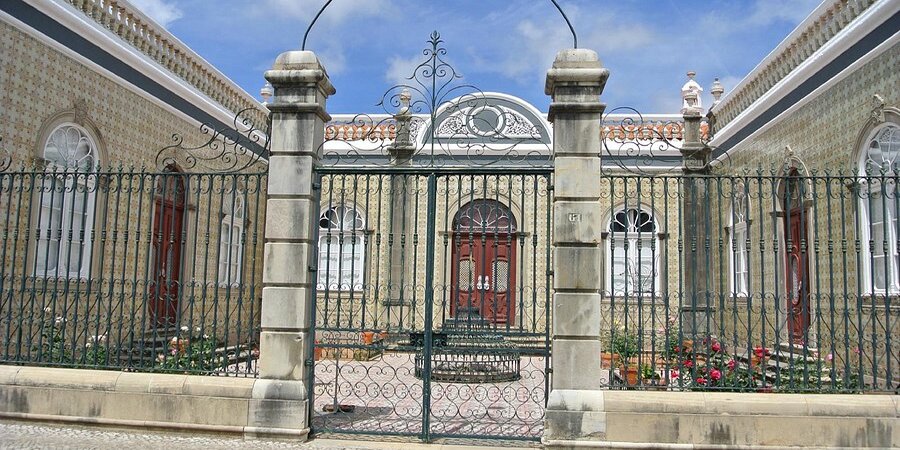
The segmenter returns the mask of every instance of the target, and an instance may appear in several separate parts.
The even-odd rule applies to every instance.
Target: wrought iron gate
[[[459,76],[443,59],[440,35],[434,32],[425,51],[426,60],[416,68],[408,83],[388,89],[381,102],[388,114],[381,120],[362,115],[327,127],[322,166],[318,168],[320,206],[316,295],[314,305],[310,395],[312,433],[386,434],[417,437],[427,441],[440,438],[540,439],[549,382],[550,218],[552,195],[552,159],[548,126],[540,115],[499,94],[483,93],[468,85],[456,85]]]
[[[315,314],[313,432],[375,433],[417,436],[425,440],[443,437],[490,437],[538,439],[541,435],[549,372],[549,222],[551,174],[545,169],[521,169],[514,171],[370,170],[322,174],[323,210],[320,221],[318,280]]]

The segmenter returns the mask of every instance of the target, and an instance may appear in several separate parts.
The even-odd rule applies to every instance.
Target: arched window
[[[735,183],[730,218],[730,229],[731,233],[730,248],[730,282],[732,295],[745,296],[749,293],[748,260],[748,252],[746,246],[748,235],[748,217],[750,210],[749,201],[743,182]]]
[[[245,209],[245,197],[242,191],[235,189],[230,195],[226,194],[222,207],[222,218],[220,230],[219,273],[219,285],[235,285],[241,283],[241,273],[244,239]]]
[[[33,272],[36,276],[69,277],[89,277],[91,254],[91,236],[96,198],[96,175],[95,170],[98,166],[96,144],[84,129],[74,124],[62,124],[53,130],[44,144],[42,156],[46,163],[46,172],[38,181],[39,218],[34,222],[38,225]]]
[[[660,258],[657,237],[658,227],[651,210],[638,207],[621,209],[612,215],[608,228],[609,234],[607,254],[608,280],[607,285],[613,296],[647,296],[659,294],[659,262]]]
[[[323,291],[357,291],[362,289],[363,285],[365,250],[365,220],[363,215],[356,207],[349,205],[340,205],[327,208],[320,216],[319,258],[318,265],[318,290]]]
[[[898,221],[898,201],[896,179],[900,162],[900,128],[891,122],[874,130],[861,153],[860,168],[860,209],[862,213],[861,230],[863,249],[863,255],[860,267],[867,291],[873,293],[900,292],[900,277],[898,273],[899,258],[897,245]]]

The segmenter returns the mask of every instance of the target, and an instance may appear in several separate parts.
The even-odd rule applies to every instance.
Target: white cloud
[[[764,26],[779,21],[785,21],[799,24],[804,19],[808,16],[822,0],[793,0],[789,1],[779,0],[757,0],[753,7],[749,16],[747,16],[746,22],[751,25]]]
[[[395,55],[391,57],[388,63],[388,67],[385,72],[385,80],[395,85],[406,84],[410,83],[409,77],[413,75],[413,71],[422,63],[423,59],[421,55],[414,56],[410,58],[404,58]]]
[[[158,0],[132,0],[131,2],[144,13],[164,27],[168,27],[173,22],[183,17],[183,12],[175,5],[174,1]]]
[[[320,17],[320,21],[332,23],[339,23],[353,16],[376,16],[386,14],[393,9],[391,0],[338,0],[332,2]],[[307,23],[312,20],[324,4],[322,0],[265,0],[257,5],[268,14],[299,19]]]
[[[536,77],[542,79],[560,49],[572,48],[572,34],[557,15],[544,15],[540,18],[533,18],[520,21],[505,43],[508,49],[506,58],[499,63],[498,68],[503,75],[522,81]],[[612,14],[599,13],[588,23],[576,23],[576,30],[588,30],[579,33],[579,47],[592,49],[598,52],[599,56],[628,53],[651,46],[658,41],[654,33],[644,25],[636,21],[628,21]],[[577,8],[571,8],[570,16],[581,17]]]

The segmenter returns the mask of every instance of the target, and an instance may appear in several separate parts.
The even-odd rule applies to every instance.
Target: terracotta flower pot
[[[760,368],[765,371],[765,366],[767,363],[767,356],[760,357],[756,355],[752,355],[750,362],[751,369],[755,369]]]
[[[618,367],[620,358],[618,354],[614,353],[606,352],[601,352],[601,368],[609,368]]]
[[[626,384],[630,386],[634,386],[638,384],[638,379],[639,367],[636,365],[627,365],[624,369]]]

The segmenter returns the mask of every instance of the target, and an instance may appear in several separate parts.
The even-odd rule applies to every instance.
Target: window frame
[[[650,208],[642,204],[633,206],[629,205],[622,205],[614,210],[607,221],[606,234],[606,271],[605,280],[609,296],[614,297],[643,297],[650,298],[662,295],[662,283],[660,262],[662,258],[660,225],[656,218],[655,212]],[[625,212],[626,216],[630,210],[648,214],[653,231],[645,231],[629,230],[623,231],[613,231],[612,227],[618,214]],[[640,268],[641,263],[638,242],[642,243],[641,250],[649,252],[652,262],[652,281],[647,289],[635,289],[639,279],[643,281],[643,274],[637,273],[637,279],[627,273],[629,264],[626,262],[633,259]],[[619,249],[624,247],[627,242],[628,246],[625,250],[625,289],[617,292],[614,287],[616,278],[614,273],[615,263],[615,252]],[[649,250],[645,250],[644,242],[651,243]],[[630,284],[629,279],[635,280]]]
[[[884,279],[882,286],[878,288],[874,263],[876,256],[870,244],[873,232],[872,213],[872,195],[877,193],[880,199],[886,198],[880,181],[876,184],[872,182],[880,178],[878,174],[872,174],[869,164],[871,145],[886,129],[893,128],[895,133],[900,134],[900,124],[889,121],[874,127],[863,141],[859,152],[858,167],[859,182],[857,183],[860,217],[860,238],[862,254],[858,265],[863,293],[867,295],[883,295],[900,293],[900,257],[897,246],[897,225],[900,221],[896,199],[883,200],[879,201],[880,206],[887,206],[883,210],[882,219],[883,235],[888,244],[889,255],[882,253],[878,259],[882,260],[887,259],[891,261],[884,275],[890,279],[890,284]],[[884,176],[893,177],[894,169],[889,169]],[[897,168],[898,160],[892,164]],[[882,262],[880,267],[886,267]]]
[[[749,238],[750,224],[752,222],[748,216],[751,210],[750,200],[742,183],[734,188],[740,188],[743,194],[740,201],[736,195],[732,195],[732,203],[729,218],[729,291],[733,297],[749,297],[750,291],[749,266],[749,252],[745,244]],[[743,262],[743,271],[736,272],[735,258],[740,258]],[[738,285],[739,274],[742,282]],[[742,213],[737,212],[742,209]]]
[[[359,207],[351,203],[343,203],[322,208],[319,218],[319,235],[318,239],[316,289],[320,292],[361,292],[365,285],[365,273],[367,249],[366,234],[366,215]],[[322,227],[323,220],[333,222],[327,216],[330,212],[342,210],[342,214],[334,214],[340,220],[332,226]],[[351,211],[355,213],[348,229],[346,225],[347,214]],[[348,259],[351,263],[350,267],[345,269],[344,264]],[[330,261],[338,261],[337,267],[333,267]],[[349,275],[349,280],[344,279],[344,274]]]
[[[246,216],[246,195],[241,189],[236,189],[233,194],[228,196],[231,202],[230,211],[224,212],[228,199],[222,206],[223,211],[219,231],[218,283],[220,287],[235,287],[240,285],[243,279],[242,273],[244,246],[245,237],[244,236]],[[229,238],[227,242],[222,239],[226,225],[229,229]],[[223,253],[223,246],[229,250]],[[235,230],[237,230],[237,238],[235,241]],[[236,210],[240,210],[240,215],[236,214]],[[226,268],[223,279],[223,267]],[[236,255],[237,262],[232,261]],[[224,262],[223,256],[227,258]]]
[[[37,214],[34,222],[40,231],[32,247],[34,260],[30,267],[31,274],[36,278],[51,278],[86,279],[90,277],[93,248],[92,234],[95,217],[99,182],[100,152],[97,142],[90,131],[76,123],[63,121],[53,126],[42,143],[40,157],[45,166],[33,193]],[[62,155],[57,148],[55,159],[49,152],[50,145],[57,133],[67,129],[75,130],[79,135],[78,142],[87,142],[88,150],[78,161],[90,158],[88,165],[84,167],[65,159],[70,155]],[[79,230],[74,227],[76,196],[83,198],[82,222]],[[54,267],[49,268],[50,242],[57,242]],[[69,265],[74,251],[80,252],[78,267],[73,270]],[[49,196],[51,203],[56,194],[62,195],[62,201],[57,209],[53,203],[45,204],[45,198]],[[48,230],[44,226],[53,226],[54,210],[58,210],[60,215],[58,225]],[[50,210],[46,224],[44,221],[46,209]],[[52,180],[49,191],[45,186],[48,180]],[[76,246],[71,245],[76,241],[76,235],[80,244]],[[70,234],[74,235],[72,239],[64,239]],[[57,188],[57,183],[62,183],[61,188]],[[72,152],[77,151],[77,143]],[[47,246],[42,248],[44,242]]]

